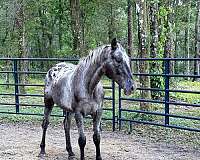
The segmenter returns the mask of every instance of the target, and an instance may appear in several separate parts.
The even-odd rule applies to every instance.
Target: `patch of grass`
[[[170,118],[170,124],[172,125],[176,125],[184,127],[190,127],[198,129],[200,128],[200,122],[196,121],[198,120],[194,120],[184,119],[184,120],[180,118]]]
[[[182,101],[193,104],[197,104],[200,103],[200,94],[188,93],[184,93],[177,92],[173,93],[170,93],[171,97],[175,100],[178,101]],[[176,87],[171,88],[173,89],[184,90],[196,91],[200,91],[200,82],[194,81],[196,82],[188,81],[181,81],[176,84]]]

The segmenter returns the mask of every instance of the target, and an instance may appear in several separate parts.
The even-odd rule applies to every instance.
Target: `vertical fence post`
[[[118,108],[119,112],[119,130],[121,130],[122,121],[121,120],[121,87],[119,86],[118,100],[120,101],[118,101],[119,105],[119,110]]]
[[[113,122],[112,127],[113,131],[115,131],[115,83],[116,82],[112,81],[112,108],[113,116],[112,119],[113,121],[112,124]]]
[[[164,62],[165,66],[165,125],[169,125],[169,115],[168,117],[169,111],[169,81],[170,67],[170,59],[168,58],[166,59],[165,60],[165,64]]]
[[[19,83],[18,76],[18,68],[17,61],[15,58],[13,62],[14,62],[14,69],[13,67],[14,72],[14,76],[15,90],[15,101],[16,109],[16,113],[19,113],[19,94],[18,96],[19,92],[19,88],[18,83]]]

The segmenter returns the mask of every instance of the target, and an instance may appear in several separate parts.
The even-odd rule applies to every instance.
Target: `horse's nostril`
[[[133,85],[131,88],[132,92],[134,89]]]

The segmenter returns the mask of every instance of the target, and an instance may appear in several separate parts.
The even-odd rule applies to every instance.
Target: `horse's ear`
[[[114,50],[117,48],[117,42],[116,38],[114,38],[111,43],[111,47],[113,51]]]

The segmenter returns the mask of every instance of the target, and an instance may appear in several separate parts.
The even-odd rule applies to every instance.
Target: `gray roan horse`
[[[102,108],[104,93],[102,85],[100,81],[101,77],[105,75],[119,84],[123,88],[126,95],[130,95],[135,88],[131,73],[130,66],[130,62],[129,58],[126,53],[125,49],[113,38],[111,45],[102,46],[91,51],[87,57],[83,59],[76,65],[71,64],[62,62],[51,68],[48,72],[45,79],[44,100],[45,105],[44,114],[44,119],[42,125],[43,131],[42,140],[40,145],[41,149],[40,155],[45,155],[45,140],[46,132],[49,122],[49,117],[53,107],[54,103],[60,106],[64,110],[66,111],[66,116],[64,121],[64,125],[66,140],[66,149],[69,155],[69,159],[73,159],[75,155],[72,149],[70,139],[70,129],[71,119],[74,115],[78,129],[79,135],[78,143],[80,148],[80,159],[84,160],[84,148],[86,144],[86,138],[84,132],[84,124],[83,118],[87,115],[91,115],[93,119],[93,140],[96,147],[96,160],[101,160],[100,147],[100,123],[102,112]]]

